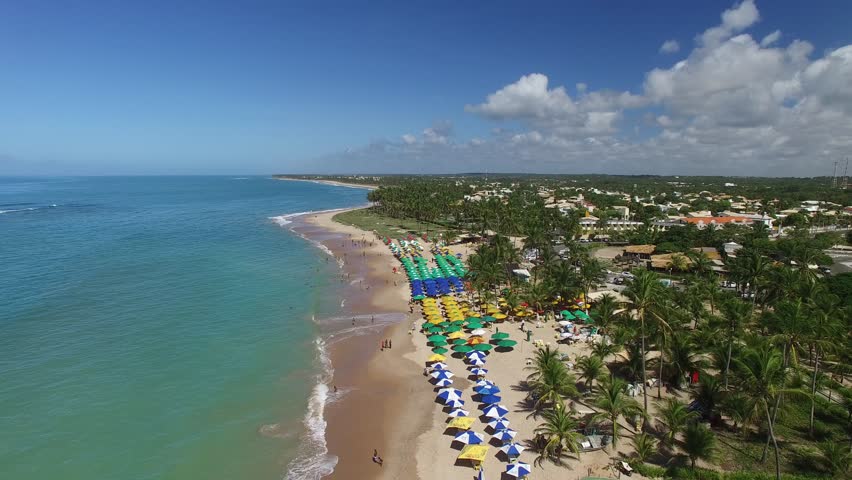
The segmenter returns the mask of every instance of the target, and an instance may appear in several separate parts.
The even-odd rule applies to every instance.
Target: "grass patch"
[[[431,238],[448,230],[443,225],[427,222],[420,222],[415,219],[400,219],[383,215],[371,207],[370,208],[358,209],[339,213],[333,216],[333,220],[342,224],[356,227],[366,231],[377,232],[381,237],[399,238],[412,234],[420,237],[425,233]]]

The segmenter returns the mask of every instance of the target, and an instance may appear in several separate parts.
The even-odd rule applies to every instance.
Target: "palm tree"
[[[695,400],[699,402],[705,409],[708,417],[713,418],[722,399],[722,392],[720,384],[716,376],[705,374],[701,380],[698,388],[695,392]]]
[[[636,273],[634,278],[629,286],[623,293],[628,299],[635,318],[639,321],[640,325],[641,353],[641,373],[643,385],[647,385],[646,350],[646,325],[649,315],[652,315],[652,311],[663,292],[663,288],[658,276],[653,272],[645,270],[641,270]],[[647,411],[647,389],[643,389],[644,410]]]
[[[605,329],[617,319],[617,312],[619,308],[618,302],[614,295],[606,293],[596,299],[594,307],[591,312],[591,315],[596,325],[601,329]]]
[[[742,253],[738,255],[733,272],[740,282],[746,284],[754,295],[752,299],[752,311],[757,298],[757,287],[758,283],[766,273],[770,265],[769,261],[758,252],[753,250]]]
[[[782,392],[786,381],[786,372],[782,355],[767,342],[753,349],[747,349],[740,358],[735,358],[738,389],[745,395],[749,402],[754,402],[764,415],[767,422],[770,439],[774,446],[776,470],[776,479],[780,480],[780,458],[778,445],[775,435],[773,415],[770,414],[770,406]]]
[[[746,304],[736,299],[730,299],[729,301],[722,304],[721,309],[727,324],[726,333],[727,355],[723,374],[725,389],[728,390],[728,379],[732,355],[732,351],[735,340],[745,324],[750,320],[752,312]]]
[[[696,460],[700,459],[709,461],[714,457],[716,449],[715,436],[705,425],[698,423],[691,423],[686,428],[684,435],[684,440],[683,449],[689,457],[691,461],[691,466],[694,471]]]
[[[638,461],[643,463],[657,452],[658,443],[651,435],[644,433],[637,433],[632,440],[635,454]]]
[[[613,447],[616,448],[618,437],[618,419],[621,415],[625,417],[639,415],[645,415],[645,412],[635,400],[626,395],[625,391],[626,383],[622,380],[612,376],[602,382],[600,390],[593,405],[600,411],[591,418],[594,423],[603,420],[609,420],[612,424]]]
[[[810,344],[814,354],[813,363],[813,370],[811,388],[811,402],[809,426],[809,435],[813,436],[814,419],[817,384],[817,379],[820,363],[821,355],[824,351],[832,349],[835,344],[832,337],[837,332],[842,332],[843,311],[838,297],[831,294],[823,294],[814,298],[811,303],[815,306]]]
[[[675,398],[668,398],[664,400],[656,402],[658,410],[658,415],[667,428],[666,434],[664,438],[666,444],[672,446],[678,434],[682,432],[690,421],[696,420],[699,416],[697,412],[689,411],[688,406]]]
[[[679,253],[675,253],[671,255],[668,266],[671,274],[672,271],[684,272],[689,268],[690,262],[686,255]]]
[[[707,367],[707,363],[698,350],[697,345],[689,334],[684,332],[678,332],[671,336],[667,351],[669,359],[669,380],[671,384],[678,388],[680,388],[686,374],[697,371],[701,372]]]
[[[585,387],[587,391],[591,391],[594,385],[594,381],[600,378],[606,368],[605,364],[601,358],[593,355],[594,356],[584,356],[578,360],[577,365],[580,371],[580,379],[585,379]]]
[[[834,477],[839,478],[848,478],[846,475],[852,462],[852,451],[848,446],[830,441],[818,444],[819,455],[818,459],[822,465],[824,470]]]
[[[564,451],[569,451],[579,456],[580,452],[579,447],[582,436],[578,431],[579,423],[561,403],[543,413],[544,422],[535,429],[535,433],[539,438],[543,438],[545,442],[535,462],[536,465],[541,465],[546,458],[560,465]]]
[[[582,287],[585,301],[589,301],[588,297],[592,288],[603,280],[606,276],[604,273],[604,268],[600,261],[594,258],[590,258],[582,262],[577,273],[579,282]]]
[[[576,381],[573,375],[568,372],[565,366],[561,361],[558,351],[547,346],[537,351],[533,366],[528,368],[534,371],[528,377],[530,392],[535,398],[534,409],[539,410],[546,404],[561,405],[564,397],[578,394],[576,387]]]

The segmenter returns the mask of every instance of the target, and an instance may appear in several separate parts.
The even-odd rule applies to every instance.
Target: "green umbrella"
[[[428,337],[428,340],[431,342],[445,341],[448,339],[447,338],[441,335],[433,335]]]
[[[447,352],[448,351],[446,348],[438,347],[434,347],[436,348],[432,348],[433,353],[439,354],[443,354]]]
[[[434,325],[429,322],[424,322],[421,326],[422,329],[428,329]]]
[[[507,339],[509,338],[509,334],[504,332],[499,332],[491,335],[491,338],[497,340],[502,340]]]
[[[563,317],[570,320],[575,318],[570,311],[566,310],[564,310],[560,312]]]
[[[449,344],[444,340],[445,341],[432,341],[433,346],[445,346]]]
[[[503,340],[499,342],[498,341],[498,346],[501,347],[505,347],[509,348],[514,347],[517,343],[516,341],[512,340]]]
[[[453,344],[456,345],[463,345],[467,343],[468,342],[464,339],[460,338],[452,341]]]
[[[483,316],[482,319],[483,322],[492,322],[496,321],[496,318],[492,316]]]
[[[422,300],[426,297],[422,295],[417,295],[412,297],[414,301],[415,300]]]
[[[469,352],[473,350],[473,347],[472,347],[468,345],[457,345],[452,348],[455,352],[465,353]]]
[[[482,328],[483,326],[482,324],[478,323],[471,323],[467,325],[467,328],[472,330]]]
[[[452,325],[457,326],[461,326],[465,323],[464,322],[463,320],[458,320],[451,322]]]
[[[481,319],[477,317],[468,317],[464,320],[467,322],[479,322]]]
[[[426,329],[429,333],[433,334],[443,332],[443,330],[441,327],[433,325],[434,326],[427,327]]]
[[[461,329],[461,327],[457,326],[451,326],[446,329],[446,332],[451,333],[462,330]]]
[[[473,349],[479,351],[488,351],[492,349],[493,347],[492,345],[483,343],[473,345]]]
[[[451,323],[446,321],[442,321],[444,322],[440,322],[438,325],[445,328],[451,326]]]
[[[577,317],[585,320],[590,318],[584,311],[580,310],[579,310],[575,312],[575,316]]]

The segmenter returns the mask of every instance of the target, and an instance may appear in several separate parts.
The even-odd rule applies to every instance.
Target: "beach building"
[[[743,248],[743,246],[735,242],[727,242],[723,244],[723,249],[726,256],[730,258],[736,257],[736,252]]]
[[[632,245],[626,247],[623,251],[623,256],[628,259],[633,260],[651,260],[651,256],[656,249],[656,245]]]
[[[710,216],[706,217],[694,217],[686,216],[682,221],[686,224],[693,224],[699,229],[704,229],[711,225],[718,227],[729,224],[745,226],[749,226],[755,223],[753,219],[741,216],[736,216],[714,217]]]

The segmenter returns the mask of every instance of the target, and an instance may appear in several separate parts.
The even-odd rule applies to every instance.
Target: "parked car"
[[[622,276],[618,276],[614,278],[612,283],[616,285],[623,285],[625,282],[625,278]]]
[[[623,277],[631,280],[635,278],[635,274],[634,276],[631,272],[622,272],[621,275]]]
[[[818,268],[820,272],[825,275],[831,275],[832,272],[830,268],[828,267],[822,266]]]

